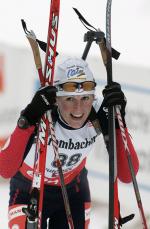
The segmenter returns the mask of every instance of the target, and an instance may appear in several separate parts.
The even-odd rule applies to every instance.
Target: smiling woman
[[[114,82],[103,90],[104,99],[100,105],[99,99],[95,95],[95,88],[96,84],[92,73],[87,62],[79,58],[68,58],[63,63],[58,65],[55,74],[55,86],[46,86],[39,89],[35,94],[32,100],[21,113],[19,120],[18,118],[17,126],[4,147],[0,153],[0,175],[6,178],[11,177],[10,184],[9,211],[9,228],[13,229],[17,223],[21,229],[26,229],[26,215],[23,209],[32,217],[39,214],[32,210],[30,202],[32,196],[30,192],[32,184],[37,135],[38,135],[37,129],[39,121],[46,111],[51,110],[56,138],[64,181],[69,198],[71,212],[75,229],[89,229],[90,219],[91,199],[86,166],[87,157],[92,150],[98,136],[102,134],[107,148],[108,144],[108,107],[114,105],[120,105],[121,109],[121,114],[124,121],[124,127],[126,127],[125,118],[125,111],[126,101],[120,85]],[[45,169],[43,210],[42,213],[42,229],[50,228],[61,229],[69,229],[65,212],[60,180],[52,143],[52,137],[49,133],[48,139]],[[131,178],[125,153],[120,131],[116,124],[118,178],[122,181],[127,183],[131,181]],[[126,134],[135,172],[136,174],[138,170],[138,159],[127,130],[126,128]],[[70,86],[66,88],[65,84],[72,84],[70,90]],[[49,220],[49,226],[46,224]],[[40,124],[41,130],[43,126]],[[98,124],[96,129],[95,124]]]

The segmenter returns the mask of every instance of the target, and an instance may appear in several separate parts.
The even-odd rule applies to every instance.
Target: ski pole
[[[129,167],[131,176],[134,189],[137,202],[137,203],[139,210],[141,218],[143,229],[148,229],[146,219],[144,212],[144,211],[140,194],[137,181],[132,162],[130,150],[129,149],[127,140],[124,126],[121,115],[120,110],[118,106],[115,106],[115,109],[119,125],[121,132],[122,139],[124,146],[124,150],[125,148],[126,155],[128,162]]]
[[[120,228],[119,223],[119,209],[118,192],[117,171],[116,147],[115,130],[115,120],[114,107],[110,107],[108,110],[108,130],[109,140],[108,144],[109,162],[109,220],[108,225],[109,223],[109,229]],[[111,1],[107,0],[106,15],[106,48],[107,52],[105,54],[106,65],[107,77],[107,83],[108,85],[112,83],[112,57],[116,58],[116,60],[119,56],[119,53],[111,47]],[[101,39],[96,39],[94,40],[98,43],[103,43],[104,38],[104,34],[102,31],[98,30],[85,20],[85,19],[78,10],[74,8],[74,9],[78,16],[80,20],[84,25],[90,32],[98,32],[102,34]],[[96,31],[91,31],[90,27]]]
[[[33,218],[32,216],[32,221],[28,219],[28,209],[24,209],[24,211],[27,216],[27,223],[26,228],[28,229],[32,226],[34,226],[39,229],[41,228],[42,212],[43,199],[44,185],[45,164],[46,162],[46,153],[48,138],[48,133],[45,129],[45,126],[48,125],[46,118],[47,117],[42,117],[41,121],[38,125],[37,132],[36,147],[34,161],[32,186],[31,191],[31,196],[36,191],[38,197],[36,210],[37,212]],[[44,78],[42,70],[42,66],[40,54],[38,45],[36,41],[36,37],[33,31],[28,31],[26,27],[26,23],[22,20],[21,19],[22,25],[23,27],[29,42],[31,46],[33,51],[35,64],[37,69],[40,80],[42,86],[44,86]],[[41,128],[43,131],[45,130],[44,139],[45,142],[43,143],[42,148],[41,146],[41,142],[39,142]],[[30,209],[32,206],[32,197],[30,201],[31,205],[29,202]],[[43,129],[41,123],[43,123],[47,122]],[[42,149],[40,151],[40,146],[41,148]]]
[[[109,160],[109,224],[109,229],[119,228],[119,211],[118,206],[115,206],[116,202],[116,198],[118,201],[118,192],[117,171],[117,160],[116,145],[115,124],[115,114],[114,107],[112,107],[114,106],[108,107],[108,130],[109,140],[108,144]],[[113,80],[112,77],[112,59],[111,38],[111,8],[112,0],[107,0],[106,11],[106,38],[107,60],[106,64],[107,78],[107,84],[110,86]]]
[[[132,161],[131,158],[131,154],[129,150],[129,148],[127,142],[125,131],[123,124],[122,118],[120,112],[120,110],[118,106],[115,106],[115,112],[117,116],[118,121],[121,132],[121,134],[125,150],[127,158],[130,171],[131,176],[134,189],[137,202],[140,213],[141,218],[143,227],[145,229],[147,229],[147,225],[145,216],[144,211],[142,204],[142,203],[138,186],[135,174],[133,167]],[[103,40],[102,38],[101,42],[97,42],[99,45],[101,52],[104,65],[107,66],[107,50],[105,42],[104,38]]]
[[[82,58],[83,59],[85,60],[87,56],[89,49],[89,47],[91,47],[92,42],[95,41],[98,43],[102,43],[104,39],[104,33],[100,31],[89,31],[85,34],[84,39],[84,41],[88,41],[87,42]],[[118,197],[118,188],[117,177],[116,175],[116,179],[113,185],[114,191],[114,216],[112,216],[113,218],[113,224],[115,228],[120,228],[119,221],[119,212],[118,208],[119,210]]]

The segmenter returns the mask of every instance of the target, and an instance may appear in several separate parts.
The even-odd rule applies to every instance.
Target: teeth
[[[82,114],[77,115],[73,114],[72,115],[72,116],[78,118],[82,117]]]

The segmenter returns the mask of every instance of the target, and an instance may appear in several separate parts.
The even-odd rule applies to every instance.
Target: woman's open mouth
[[[78,120],[78,119],[82,119],[82,118],[84,114],[70,114],[72,118]]]

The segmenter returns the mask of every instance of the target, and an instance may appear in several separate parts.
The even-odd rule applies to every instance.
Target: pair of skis
[[[23,209],[27,216],[26,229],[41,229],[43,200],[44,188],[45,167],[46,163],[47,148],[49,133],[50,132],[52,140],[52,144],[53,148],[55,161],[58,169],[61,187],[68,223],[70,229],[74,229],[73,221],[72,219],[69,202],[62,169],[60,158],[59,159],[58,147],[52,120],[51,112],[49,110],[41,119],[38,127],[36,147],[34,165],[32,186],[31,193],[31,198],[27,208]],[[27,37],[31,45],[34,57],[35,63],[38,73],[41,85],[42,86],[53,85],[54,71],[56,54],[56,50],[58,29],[59,16],[60,4],[60,0],[51,0],[50,9],[50,13],[48,30],[47,43],[45,62],[44,75],[42,70],[42,66],[38,44],[39,41],[37,40],[35,35],[33,31],[28,31],[25,23],[22,19],[22,24],[24,28]]]

